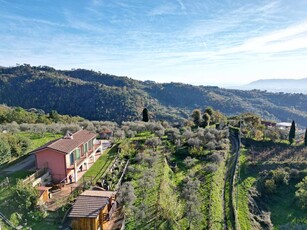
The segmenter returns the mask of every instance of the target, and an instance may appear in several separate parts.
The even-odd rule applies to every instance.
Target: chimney
[[[73,139],[73,137],[72,133],[68,130],[67,129],[66,136],[65,134],[64,139]]]

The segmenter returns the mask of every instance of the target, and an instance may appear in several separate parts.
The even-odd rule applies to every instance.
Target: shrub
[[[307,208],[307,176],[305,176],[301,182],[296,185],[297,190],[295,194],[296,197],[298,198],[300,206],[302,207],[300,208]]]
[[[189,156],[185,158],[184,163],[185,164],[187,168],[191,168],[196,164],[197,160],[194,158],[192,158]]]
[[[296,169],[291,169],[289,173],[289,175],[291,179],[295,179],[299,177],[300,171]]]
[[[276,184],[288,184],[289,178],[289,174],[286,170],[282,168],[279,168],[271,171],[273,175],[273,177],[272,177]]]
[[[271,194],[275,193],[276,189],[276,185],[274,180],[272,179],[267,179],[269,180],[265,180],[264,186],[265,190],[265,193],[270,194]]]
[[[204,170],[208,173],[212,173],[217,171],[218,168],[216,164],[207,164],[209,165],[205,166]]]
[[[218,152],[213,153],[210,157],[209,155],[209,160],[213,162],[214,163],[218,164],[219,165],[223,160],[223,156]]]

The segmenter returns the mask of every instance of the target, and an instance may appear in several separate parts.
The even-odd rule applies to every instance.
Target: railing
[[[47,168],[44,168],[40,169],[23,180],[24,185],[25,184],[29,184],[27,183],[33,182],[38,178],[42,176],[49,171]]]
[[[128,160],[125,166],[122,174],[116,186],[115,185],[115,190],[116,192],[119,188],[121,184],[123,178],[127,170],[127,168],[129,164],[129,160]]]
[[[0,219],[1,219],[9,226],[13,229],[18,229],[16,230],[21,229],[22,229],[22,226],[15,227],[0,211]],[[1,230],[1,225],[0,228]]]

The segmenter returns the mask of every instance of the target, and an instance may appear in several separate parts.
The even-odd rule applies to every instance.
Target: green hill
[[[210,106],[228,115],[233,115],[245,112],[254,112],[267,119],[286,121],[294,120],[302,126],[307,126],[307,95],[302,94],[272,93],[257,90],[247,91],[226,89],[209,86],[195,86],[178,83],[169,83],[161,84],[150,81],[141,82],[127,77],[121,77],[88,70],[79,69],[67,71],[56,70],[47,66],[32,67],[26,64],[21,66],[0,68],[0,102],[12,106],[20,106],[26,108],[34,107],[48,112],[55,110],[62,114],[78,115],[93,120],[109,120],[118,122],[141,119],[142,108],[147,107],[152,118],[174,121],[186,119],[194,108],[203,108]]]

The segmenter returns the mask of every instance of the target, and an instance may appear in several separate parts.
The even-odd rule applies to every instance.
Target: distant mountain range
[[[192,110],[196,108],[203,110],[206,106],[211,106],[227,115],[234,115],[245,112],[251,112],[256,113],[267,119],[283,121],[294,121],[303,126],[307,126],[307,94],[272,93],[258,90],[243,91],[245,90],[226,89],[210,86],[196,86],[179,83],[165,83],[161,84],[150,81],[139,81],[126,77],[121,77],[88,70],[80,69],[65,71],[46,66],[35,67],[27,65],[13,67],[0,67],[0,102],[12,106],[20,106],[27,109],[32,108],[42,109],[47,112],[55,110],[62,114],[79,115],[91,120],[107,120],[119,122],[126,121],[140,120],[143,108],[147,107],[150,113],[151,118],[157,120],[182,121],[188,118]]]
[[[265,90],[273,92],[277,92],[298,93],[302,93],[307,94],[307,78],[302,78],[304,79],[270,79],[258,80],[238,88],[247,90],[256,89]]]

